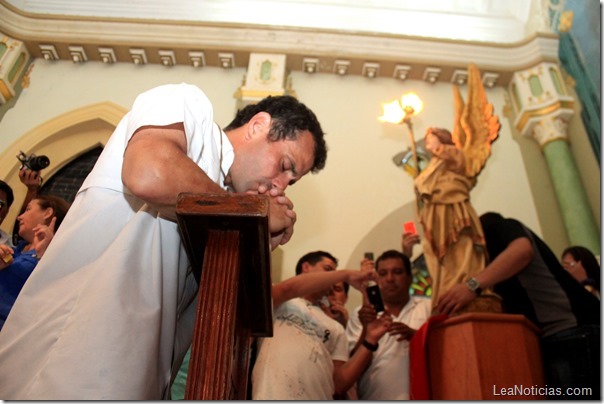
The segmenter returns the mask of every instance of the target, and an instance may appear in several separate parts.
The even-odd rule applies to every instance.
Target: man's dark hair
[[[479,217],[479,219],[483,228],[483,230],[485,230],[491,226],[496,225],[499,223],[503,222],[505,219],[502,215],[496,212],[486,212]]]
[[[302,268],[303,264],[307,262],[311,265],[314,265],[320,261],[325,258],[331,259],[337,266],[338,260],[334,256],[327,252],[323,251],[315,251],[306,254],[300,258],[296,266],[296,275],[302,274]]]
[[[316,116],[313,112],[302,103],[292,96],[270,96],[255,104],[249,105],[238,111],[232,122],[224,128],[224,131],[232,130],[240,127],[244,125],[254,116],[260,112],[266,112],[272,117],[272,124],[268,136],[269,141],[290,140],[296,140],[300,132],[308,130],[312,134],[315,146],[314,151],[314,160],[311,172],[316,173],[325,167],[327,152],[327,146],[324,139],[324,133]]]
[[[3,191],[6,195],[7,201],[6,199],[7,206],[9,209],[12,204],[14,200],[14,196],[12,188],[5,182],[1,180],[0,181],[0,191]]]
[[[404,265],[407,275],[412,275],[410,259],[399,251],[395,250],[387,250],[380,255],[377,259],[375,263],[375,268],[378,268],[380,262],[386,259],[401,259]]]

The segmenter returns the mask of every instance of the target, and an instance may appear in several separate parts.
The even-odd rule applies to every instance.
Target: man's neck
[[[385,306],[387,310],[391,315],[395,317],[398,316],[403,309],[409,301],[410,297],[408,295],[407,297],[402,299],[403,300],[389,301],[384,301]]]

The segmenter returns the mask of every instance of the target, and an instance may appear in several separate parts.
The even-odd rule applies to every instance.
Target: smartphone
[[[365,258],[373,261],[374,260],[374,256],[373,252],[366,252],[364,255]]]
[[[408,233],[417,234],[417,230],[414,222],[412,221],[408,221],[403,224],[403,228],[405,233]]]
[[[374,281],[370,281],[369,285],[366,289],[369,300],[372,305],[377,313],[383,312],[385,309],[383,301],[379,287]]]

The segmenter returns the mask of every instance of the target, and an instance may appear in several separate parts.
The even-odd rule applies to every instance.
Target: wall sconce
[[[106,64],[109,64],[116,63],[116,58],[115,53],[113,48],[109,48],[101,47],[99,49],[98,47],[99,56],[102,62]]]
[[[87,56],[83,47],[81,46],[68,46],[68,49],[73,63],[82,63],[87,61]]]
[[[428,83],[434,84],[438,79],[441,73],[441,69],[439,68],[438,68],[429,67],[425,69],[423,77],[424,80],[430,82]]]
[[[317,58],[303,58],[303,67],[302,69],[305,73],[312,74],[317,72],[319,68],[319,59]]]
[[[373,78],[377,77],[379,72],[380,67],[379,63],[366,62],[368,63],[364,63],[362,70],[362,75],[369,78]]]
[[[411,67],[407,65],[396,65],[394,69],[393,77],[403,81],[407,79],[411,69]]]
[[[204,52],[200,51],[192,51],[188,53],[189,57],[189,59],[193,67],[204,67],[206,64]]]
[[[235,66],[234,55],[233,53],[218,53],[218,57],[220,66],[225,69],[230,69],[234,67]]]
[[[344,60],[336,60],[334,64],[334,72],[339,75],[343,76],[347,74],[349,70],[350,66],[350,61]]]
[[[158,52],[160,59],[162,65],[167,66],[173,66],[177,63],[176,62],[174,51],[168,50],[159,50]]]
[[[132,60],[135,65],[143,65],[147,63],[147,59],[146,54],[144,49],[129,49],[129,52]]]
[[[406,124],[409,132],[411,147],[413,166],[417,168],[414,178],[419,174],[419,169],[420,169],[418,156],[416,148],[416,143],[413,132],[411,118],[423,110],[423,103],[416,93],[411,92],[403,95],[400,100],[395,100],[389,103],[383,105],[383,115],[377,119],[383,122],[387,122],[395,124]]]

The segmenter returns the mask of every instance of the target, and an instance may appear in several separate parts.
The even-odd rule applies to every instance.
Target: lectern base
[[[433,326],[429,331],[426,342],[431,399],[445,400],[546,399],[538,390],[545,387],[537,327],[521,315],[482,313],[469,313],[450,318]]]

